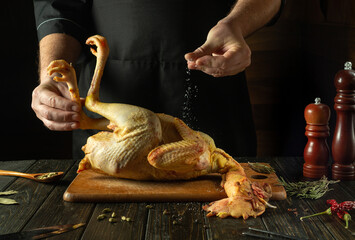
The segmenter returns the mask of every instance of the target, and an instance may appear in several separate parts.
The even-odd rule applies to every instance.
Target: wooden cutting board
[[[86,170],[79,173],[67,189],[63,196],[63,200],[71,202],[163,202],[194,201],[214,201],[226,197],[224,190],[220,185],[221,179],[220,175],[209,175],[200,177],[196,179],[166,182],[146,181],[138,181],[134,180],[120,179],[90,170]],[[260,182],[268,182],[272,187],[273,195],[271,200],[282,200],[286,199],[286,193],[284,187],[279,185],[278,177],[275,173],[269,174],[258,173],[251,169],[247,163],[241,163],[247,175],[251,181]]]

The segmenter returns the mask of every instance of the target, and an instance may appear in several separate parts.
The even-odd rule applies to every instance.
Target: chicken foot
[[[271,196],[271,188],[269,184],[265,184],[262,186],[256,183],[252,183],[247,177],[242,166],[229,155],[221,149],[216,148],[212,154],[211,158],[212,166],[212,172],[217,172],[222,174],[222,180],[221,185],[224,189],[228,197],[211,203],[203,207],[204,210],[208,212],[207,216],[217,216],[221,218],[225,218],[229,216],[236,218],[242,217],[246,219],[250,216],[256,217],[262,214],[265,210],[267,206],[272,206],[267,202]]]
[[[64,60],[56,60],[51,62],[49,66],[48,65],[47,70],[49,77],[55,73],[59,74],[53,77],[53,80],[59,82],[64,82],[67,84],[68,88],[71,98],[71,100],[75,102],[82,108],[82,104],[80,99],[76,76],[75,71],[71,64],[69,64]],[[82,109],[80,112],[79,129],[88,129],[109,130],[107,126],[109,122],[107,119],[103,118],[96,119],[88,117]]]

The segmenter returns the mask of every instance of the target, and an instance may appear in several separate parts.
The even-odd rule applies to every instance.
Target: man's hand
[[[200,70],[215,77],[234,75],[242,71],[251,64],[251,51],[244,38],[248,36],[268,23],[276,14],[279,10],[281,5],[281,0],[238,0],[228,15],[220,21],[212,28],[208,34],[206,42],[200,47],[193,52],[185,54],[185,58],[188,62],[188,68]]]
[[[66,83],[59,83],[54,81],[49,77],[44,81],[42,81],[40,85],[35,88],[32,94],[32,103],[31,105],[36,115],[44,124],[47,127],[51,130],[62,131],[68,131],[79,128],[80,112],[80,108],[78,104],[70,100],[69,92]]]
[[[39,45],[40,53],[39,71],[40,85],[35,88],[32,94],[32,103],[31,105],[36,115],[50,130],[63,131],[68,131],[79,128],[80,114],[80,106],[75,102],[71,100],[67,85],[66,83],[53,81],[54,76],[48,77],[47,68],[51,61],[61,59],[74,63],[80,54],[81,48],[80,43],[74,38],[65,34],[55,33],[46,36],[41,40]]]
[[[244,70],[251,64],[251,52],[249,47],[245,41],[240,30],[232,27],[231,24],[220,22],[209,31],[206,42],[193,52],[185,54],[185,59],[187,60],[188,68],[193,69],[200,70],[215,77],[220,77],[234,75]]]

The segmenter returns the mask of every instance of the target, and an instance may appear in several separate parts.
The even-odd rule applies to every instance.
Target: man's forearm
[[[227,22],[231,23],[236,28],[241,31],[242,35],[246,37],[265,25],[276,15],[280,8],[281,0],[238,0],[232,9],[228,16],[221,20],[221,22]]]
[[[47,74],[47,67],[51,61],[60,59],[64,59],[69,63],[75,63],[79,56],[80,55],[81,47],[80,43],[74,38],[68,35],[59,33],[54,33],[47,36],[40,40],[39,47],[39,67],[40,81],[45,81]]]

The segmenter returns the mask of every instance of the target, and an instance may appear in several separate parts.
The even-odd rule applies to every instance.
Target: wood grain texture
[[[212,240],[221,239],[225,240],[234,239],[254,239],[241,236],[242,232],[247,231],[248,227],[263,229],[291,235],[306,239],[353,239],[351,234],[355,229],[354,221],[350,221],[349,230],[344,229],[344,223],[335,216],[321,216],[300,221],[298,217],[313,213],[323,211],[328,207],[324,202],[329,198],[334,198],[338,201],[349,200],[354,196],[355,182],[349,181],[331,185],[334,189],[325,196],[317,200],[306,200],[292,197],[282,201],[271,201],[278,209],[266,209],[265,213],[259,217],[246,220],[230,218],[222,219],[215,217],[207,218],[201,208],[206,202],[182,202],[176,203],[172,202],[112,203],[70,203],[62,200],[62,194],[76,175],[76,164],[71,160],[63,161],[41,160],[37,161],[22,162],[23,166],[30,166],[29,171],[42,169],[47,170],[62,170],[69,169],[63,179],[55,184],[41,184],[25,179],[19,179],[9,184],[8,189],[22,190],[20,199],[20,205],[14,206],[0,206],[0,234],[9,232],[33,229],[39,227],[70,223],[87,222],[86,226],[82,228],[53,237],[53,239],[103,239],[107,240],[116,239],[204,239]],[[276,170],[277,175],[282,177],[289,181],[297,181],[302,180],[302,169],[303,159],[294,157],[283,158],[269,157],[261,158],[238,158],[238,162],[267,162]],[[116,212],[118,220],[121,216],[129,217],[134,221],[128,222],[122,221],[112,224],[104,220],[100,222],[96,219],[103,209],[108,207]],[[14,163],[1,165],[5,169],[11,169]],[[27,199],[27,203],[21,199]]]
[[[25,172],[27,168],[28,168],[36,161],[34,160],[24,160],[20,161],[0,161],[0,169],[5,170],[14,171]],[[16,177],[6,176],[0,176],[0,191],[1,191],[5,190],[8,185],[9,185],[17,179]]]
[[[81,223],[82,222],[87,223],[90,217],[95,206],[94,204],[84,203],[75,204],[71,203],[63,202],[62,197],[67,185],[72,181],[76,174],[77,164],[72,160],[60,160],[59,164],[63,167],[67,165],[70,167],[66,175],[58,182],[56,186],[31,218],[26,225],[23,230],[29,230],[34,229],[40,227],[44,227],[56,225],[73,224]],[[62,235],[51,237],[52,240],[59,239],[80,239],[81,234],[82,235],[85,228],[79,228],[79,229],[62,234]],[[34,201],[38,201],[35,198]]]
[[[16,205],[6,206],[6,208],[0,207],[0,233],[7,233],[19,231],[21,230],[32,216],[43,203],[48,196],[55,187],[57,183],[40,183],[27,179],[19,178],[10,185],[9,189],[18,191],[19,192],[11,197],[16,200],[20,204]],[[72,166],[72,162],[63,161],[57,160],[40,160],[31,166],[26,172],[57,171],[61,171],[65,172]]]
[[[93,212],[92,216],[82,237],[82,239],[94,240],[99,239],[113,239],[117,240],[134,239],[144,239],[147,215],[148,214],[148,210],[145,203],[120,203],[116,204],[112,203],[98,203]],[[104,208],[109,208],[113,211],[106,213],[107,217],[108,218],[98,221],[97,218],[102,212]],[[111,213],[115,211],[117,223],[113,223],[109,222],[109,217],[113,214]],[[130,221],[125,221],[120,218],[123,216],[130,219]]]
[[[147,240],[160,239],[206,239],[206,235],[205,231],[206,227],[204,223],[204,214],[201,210],[201,204],[197,202],[182,202],[170,204],[172,203],[155,204],[153,208],[149,209],[149,213],[147,221],[146,238]]]

